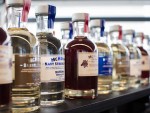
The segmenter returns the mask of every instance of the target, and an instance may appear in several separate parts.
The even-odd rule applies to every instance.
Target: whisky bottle
[[[27,16],[30,8],[31,1],[29,0],[6,0],[7,8],[7,22],[8,32],[11,37],[11,44],[13,48],[13,59],[12,57],[13,63],[13,78],[12,97],[12,108],[13,112],[28,112],[37,110],[40,106],[40,72],[39,68],[40,68],[39,58],[38,56],[33,54],[33,48],[36,42],[36,39],[32,33],[30,33],[26,27],[27,20]]]
[[[39,54],[41,61],[40,59],[41,65],[41,71],[40,75],[41,79],[41,106],[43,107],[50,106],[54,106],[60,104],[64,102],[64,55],[60,54],[61,46],[60,40],[55,37],[54,36],[53,31],[54,33],[54,24],[56,12],[56,7],[51,5],[41,5],[36,7],[36,14],[37,30],[36,35],[38,39],[38,46],[37,53]]]
[[[129,58],[129,52],[127,48],[122,44],[122,26],[118,25],[115,25],[110,27],[110,37],[112,42],[111,46],[113,53],[113,72],[112,76],[113,80],[112,85],[112,90],[115,91],[119,91],[128,89],[128,83],[130,71]]]
[[[136,45],[140,50],[142,55],[141,62],[141,72],[142,70],[141,75],[141,84],[144,85],[148,85],[149,83],[150,69],[150,61],[148,53],[143,47],[144,34],[141,32],[137,32],[135,36],[136,37],[135,40]]]
[[[136,88],[138,88],[140,86],[141,70],[141,51],[136,47],[134,43],[135,37],[135,31],[131,29],[127,30],[124,30],[123,33],[123,38],[125,39],[126,43],[127,44],[125,44],[129,51],[130,55],[130,70],[129,83],[129,87]]]
[[[7,34],[3,29],[4,28],[0,27],[0,37],[1,35],[0,42],[0,57],[1,55],[0,60],[0,112],[11,111],[11,104],[12,100],[11,98],[12,82],[12,77],[11,73],[12,69],[11,66],[12,68],[11,62],[12,64],[11,60],[12,52],[12,48],[9,43],[10,38]]]
[[[103,20],[97,19],[95,19],[90,21],[91,29],[91,39],[92,37],[97,46],[98,50],[98,94],[107,94],[111,92],[112,90],[112,52],[111,48],[107,45],[107,38],[105,34],[104,35],[105,31],[105,20],[101,19]]]
[[[65,49],[65,97],[71,99],[81,98],[86,99],[92,99],[96,98],[97,94],[97,90],[98,72],[98,53],[96,45],[90,40],[88,38],[88,30],[89,14],[85,13],[75,13],[74,15],[73,13],[72,19],[74,35],[73,34],[74,39],[66,44]]]

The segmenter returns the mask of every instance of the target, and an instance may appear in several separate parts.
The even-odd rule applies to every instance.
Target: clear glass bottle
[[[32,33],[30,33],[26,27],[27,20],[27,16],[30,8],[31,1],[29,0],[6,0],[7,8],[7,22],[8,32],[11,37],[11,44],[13,48],[13,59],[12,57],[13,63],[13,79],[12,98],[12,108],[13,112],[27,112],[34,111],[38,109],[39,109],[40,101],[40,72],[39,68],[40,65],[38,56],[32,54],[36,41],[36,39]]]
[[[92,38],[93,38],[93,36],[95,41],[94,41],[97,46],[98,50],[98,94],[107,94],[111,92],[112,90],[112,52],[111,48],[107,45],[107,37],[104,35],[105,31],[104,33],[105,25],[104,27],[105,21],[106,20],[94,19],[96,20],[91,20],[90,22]]]
[[[61,23],[61,28],[62,40],[61,38],[62,46],[63,46],[62,48],[62,52],[64,55],[64,48],[67,42],[72,40],[73,32],[73,27],[71,22],[65,22]]]
[[[122,44],[122,26],[118,25],[115,25],[110,27],[110,37],[112,42],[111,46],[113,53],[113,72],[112,76],[113,80],[112,85],[112,90],[115,91],[119,91],[128,89],[129,78],[130,72],[130,67],[129,56],[129,52],[127,48]]]
[[[130,55],[130,70],[129,83],[129,87],[131,87],[136,88],[140,86],[141,70],[141,52],[134,44],[135,35],[135,31],[131,29],[123,31],[123,37],[126,41],[126,44],[125,44],[129,51]]]
[[[60,54],[61,46],[60,40],[53,36],[54,28],[54,24],[56,12],[56,7],[51,5],[41,5],[36,8],[36,12],[37,30],[36,35],[38,39],[39,44],[38,45],[38,52],[36,52],[40,55],[41,59],[41,106],[54,106],[64,102],[64,55],[62,55]]]
[[[0,37],[1,35],[0,42],[0,57],[1,55],[0,60],[0,112],[7,112],[11,111],[11,104],[12,100],[11,98],[12,82],[12,73],[11,75],[12,67],[11,69],[12,65],[11,64],[12,48],[9,43],[10,38],[7,34],[3,29],[4,28],[0,27]]]
[[[97,90],[98,70],[98,53],[96,45],[91,41],[88,38],[88,27],[89,15],[86,13],[75,13],[72,18],[74,35],[74,40],[66,44],[65,49],[65,97],[71,99],[81,98],[88,99],[92,99],[96,98],[97,94]]]
[[[150,61],[148,53],[143,47],[143,43],[144,35],[142,32],[137,32],[135,36],[135,41],[136,45],[140,50],[142,55],[141,62],[142,63],[141,68],[142,71],[141,76],[141,84],[144,85],[148,85],[149,83],[150,69]]]

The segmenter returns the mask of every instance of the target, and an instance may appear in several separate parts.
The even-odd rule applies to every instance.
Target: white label
[[[98,76],[98,54],[95,52],[78,52],[78,76]]]
[[[6,46],[0,46],[0,84],[12,83],[12,71],[11,66],[12,68],[11,63],[12,63],[11,60],[12,51],[12,47]]]
[[[41,56],[41,80],[42,82],[47,81],[55,82],[56,81],[64,81],[64,56],[62,55],[52,55],[48,56]]]
[[[130,75],[133,76],[137,76],[137,77],[141,75],[141,60],[137,59],[131,59],[130,62]]]
[[[142,61],[141,59],[142,66],[141,67],[143,71],[149,71],[150,70],[150,66],[149,62],[150,64],[149,57],[150,56],[142,56]]]

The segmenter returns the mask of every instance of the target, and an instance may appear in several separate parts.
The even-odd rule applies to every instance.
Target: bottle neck
[[[72,35],[70,34],[70,30],[68,29],[63,29],[61,30],[62,38],[63,39],[67,39],[65,40],[69,39],[72,39]]]
[[[8,10],[7,15],[7,28],[26,28],[27,22],[22,21],[22,19],[23,7],[8,7],[8,8],[7,12]]]
[[[86,36],[87,38],[88,34],[88,23],[87,23],[83,21],[75,21],[77,22],[73,22],[73,25],[74,37],[78,36],[82,36],[85,37]]]
[[[37,32],[45,32],[52,33],[53,35],[54,31],[54,21],[50,18],[48,18],[48,15],[38,15],[37,17],[36,15],[37,28]]]
[[[125,41],[125,43],[126,45],[133,44],[133,36],[131,35],[124,35]]]
[[[143,45],[142,38],[140,37],[136,37],[135,42],[136,46],[138,47],[142,47]]]
[[[116,44],[122,44],[122,37],[119,32],[112,32],[110,33],[111,43]]]

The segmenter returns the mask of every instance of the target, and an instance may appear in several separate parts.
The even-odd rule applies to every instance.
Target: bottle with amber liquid
[[[115,25],[110,27],[110,37],[112,42],[111,46],[113,53],[113,69],[112,76],[113,80],[112,85],[112,90],[115,91],[120,91],[128,89],[129,85],[128,86],[129,82],[130,68],[130,64],[129,55],[130,55],[128,50],[122,43],[122,26],[118,25]]]
[[[135,41],[136,45],[140,50],[142,55],[141,62],[141,84],[144,85],[148,85],[149,83],[150,69],[150,61],[148,53],[143,47],[144,33],[140,32],[137,32],[135,36]]]
[[[0,27],[0,37],[1,35],[0,40],[0,112],[5,112],[3,113],[11,111],[11,98],[12,82],[12,76],[11,72],[12,70],[11,65],[12,47],[10,46],[10,42],[8,42],[10,39],[6,32],[4,31],[2,27]]]
[[[91,33],[91,38],[93,38],[96,45],[97,45],[98,51],[98,94],[107,94],[112,92],[112,51],[110,47],[108,46],[107,42],[107,38],[105,34],[105,20],[103,19],[94,19],[90,21]]]
[[[30,11],[31,0],[6,0],[7,10],[7,24],[8,32],[11,38],[11,44],[13,49],[13,53],[12,58],[13,63],[12,65],[13,71],[12,76],[13,74],[12,96],[12,111],[15,112],[30,112],[39,109],[40,105],[40,73],[39,66],[40,68],[39,58],[37,55],[33,54],[33,49],[36,43],[36,39],[32,33],[27,30],[26,26],[26,22],[27,24],[29,9]]]
[[[88,30],[89,14],[85,13],[75,13],[72,18],[74,35],[73,34],[74,40],[66,44],[65,49],[65,97],[71,99],[81,98],[88,99],[92,99],[96,98],[97,94],[97,90],[98,72],[98,54],[96,45],[91,41],[88,38]]]

